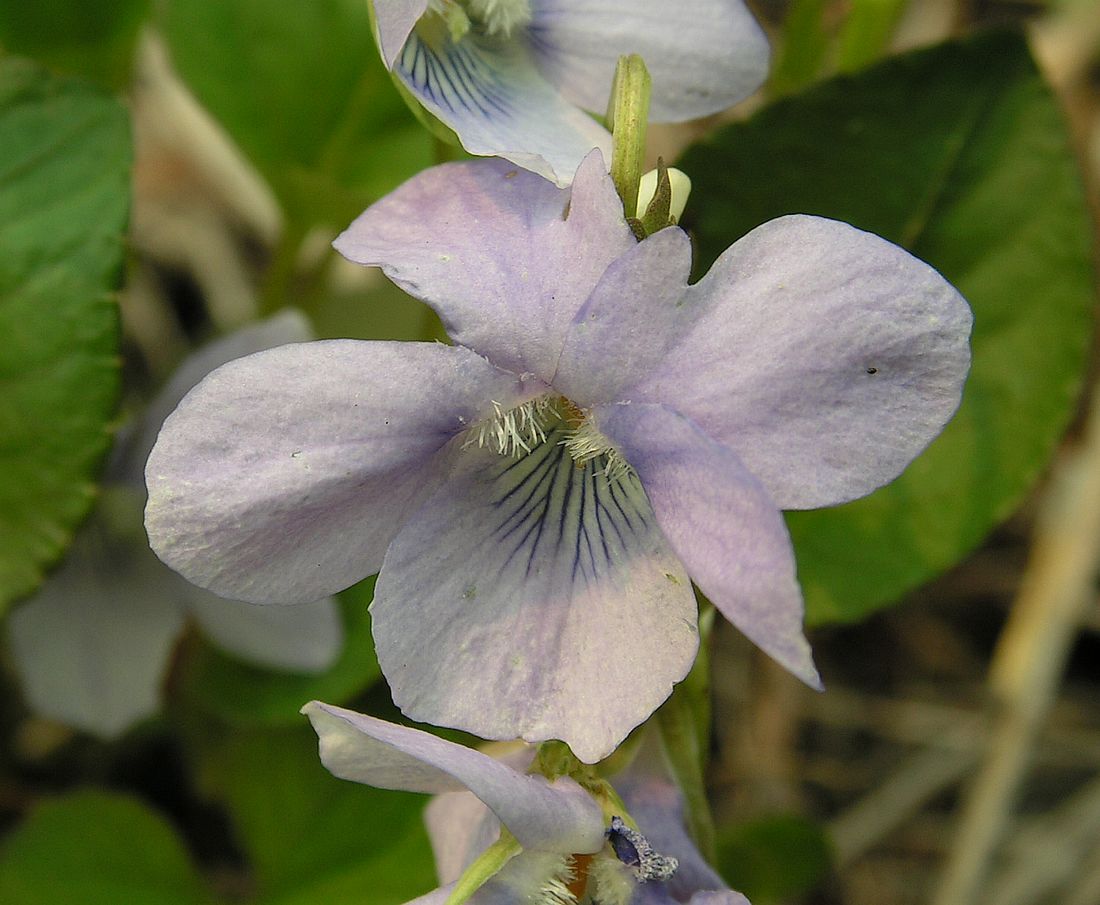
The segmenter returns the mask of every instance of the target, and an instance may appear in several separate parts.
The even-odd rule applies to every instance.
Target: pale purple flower
[[[607,817],[593,795],[572,778],[562,776],[551,783],[541,775],[525,773],[535,752],[527,745],[495,757],[416,730],[315,701],[302,708],[318,733],[321,761],[336,777],[383,788],[435,794],[424,812],[441,887],[413,901],[418,905],[443,905],[460,875],[499,837],[502,826],[512,833],[523,849],[467,901],[472,905],[568,905],[578,900],[603,905],[749,905],[741,894],[731,891],[700,855],[685,831],[681,796],[647,750],[612,783],[639,831],[623,826],[623,814]]]
[[[150,553],[142,527],[144,495],[143,466],[163,420],[190,388],[213,368],[233,358],[282,343],[308,339],[313,334],[298,312],[287,312],[211,343],[188,358],[135,424],[120,437],[104,477],[102,499],[75,538],[63,561],[35,595],[14,609],[8,621],[9,650],[29,707],[39,714],[105,738],[112,738],[159,709],[161,685],[175,643],[190,617],[216,645],[247,661],[276,669],[310,673],[329,667],[341,649],[343,631],[335,601],[327,598],[298,607],[264,607],[220,598],[181,579]]]
[[[378,658],[399,707],[412,719],[469,730],[485,738],[563,739],[586,762],[603,758],[662,702],[692,665],[698,642],[694,581],[723,614],[772,657],[811,685],[820,684],[802,630],[802,600],[781,508],[811,508],[854,499],[892,479],[940,430],[957,407],[968,364],[969,309],[958,293],[931,268],[884,240],[835,221],[795,215],[768,222],[732,245],[699,283],[689,286],[690,240],[676,227],[635,242],[598,151],[580,167],[571,192],[499,160],[452,164],[424,172],[366,211],[335,243],[351,260],[380,266],[395,283],[435,307],[457,345],[338,341],[288,346],[231,363],[208,377],[169,418],[148,463],[147,529],[157,554],[191,580],[222,594],[254,600],[305,600],[342,588],[380,569],[371,610]]]
[[[383,61],[412,97],[431,114],[456,133],[466,150],[475,155],[499,156],[565,185],[583,158],[595,146],[610,160],[611,135],[585,111],[605,114],[615,67],[619,55],[637,53],[643,57],[652,77],[651,119],[656,122],[678,122],[718,112],[750,95],[766,78],[769,52],[766,37],[741,0],[372,0]]]

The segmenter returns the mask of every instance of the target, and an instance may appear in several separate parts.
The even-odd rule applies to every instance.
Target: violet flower
[[[585,155],[597,146],[610,161],[611,135],[584,111],[605,114],[618,56],[635,52],[644,58],[652,78],[651,119],[656,122],[679,122],[721,111],[751,94],[766,78],[769,51],[765,36],[741,0],[372,0],[383,61],[414,101],[456,133],[465,149],[474,155],[499,156],[565,185]]]
[[[318,733],[321,761],[336,777],[383,788],[435,794],[424,813],[441,887],[413,901],[418,905],[444,905],[459,878],[506,828],[523,848],[467,900],[472,905],[571,905],[577,901],[609,905],[749,905],[745,897],[730,890],[696,850],[684,827],[681,797],[673,784],[644,755],[614,781],[615,790],[640,832],[624,824],[624,815],[604,816],[605,809],[574,778],[560,777],[552,783],[542,776],[525,772],[535,753],[527,745],[496,758],[417,730],[315,701],[302,708]]]
[[[161,683],[173,648],[189,616],[216,645],[245,660],[270,668],[309,673],[326,669],[341,650],[343,630],[335,601],[326,597],[301,607],[264,607],[220,598],[180,579],[151,554],[141,525],[144,500],[143,466],[164,418],[194,384],[213,368],[233,358],[282,343],[306,340],[313,335],[300,313],[287,312],[210,343],[187,359],[134,425],[119,438],[106,472],[98,505],[74,539],[61,564],[34,596],[14,609],[8,620],[9,649],[29,707],[39,714],[105,738],[112,738],[159,709]]]
[[[191,580],[220,594],[258,601],[310,600],[380,570],[371,611],[378,658],[397,704],[411,718],[492,738],[562,739],[586,762],[602,759],[664,700],[694,661],[698,640],[693,580],[727,618],[783,666],[811,685],[820,685],[802,629],[803,606],[790,541],[779,509],[827,506],[862,496],[894,478],[956,411],[968,365],[971,314],[964,300],[939,274],[901,249],[842,223],[809,216],[787,216],[759,226],[725,252],[702,280],[689,286],[690,240],[675,226],[635,242],[599,152],[580,167],[571,192],[497,159],[453,164],[423,172],[366,211],[335,243],[345,257],[381,268],[396,284],[434,307],[457,345],[338,341],[286,346],[234,362],[208,376],[167,421],[148,463],[147,529],[157,554]]]

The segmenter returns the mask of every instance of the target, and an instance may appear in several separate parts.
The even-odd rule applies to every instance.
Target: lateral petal
[[[335,340],[284,346],[231,362],[208,375],[167,419],[146,468],[149,499],[145,517],[151,545],[163,561],[200,586],[227,597],[258,603],[308,602],[340,590],[378,569],[387,545],[410,509],[440,478],[438,454],[454,436],[493,411],[493,401],[508,406],[522,400],[523,384],[468,350],[444,345]]]
[[[956,290],[931,267],[886,240],[833,220],[795,214],[765,223],[732,245],[699,283],[689,287],[676,306],[652,296],[649,310],[637,313],[651,325],[652,345],[661,361],[621,390],[621,399],[666,404],[688,417],[712,438],[732,449],[782,509],[813,508],[859,498],[893,479],[934,439],[957,409],[969,363],[970,308]]]
[[[656,521],[697,585],[727,619],[780,664],[811,686],[821,687],[802,628],[803,602],[796,576],[793,552],[782,516],[761,485],[730,450],[717,443],[681,415],[662,406],[638,404],[597,406],[592,413],[600,431],[613,441],[634,468],[652,504]]]

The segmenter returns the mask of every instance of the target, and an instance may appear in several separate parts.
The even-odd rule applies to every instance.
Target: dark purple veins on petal
[[[547,558],[571,560],[573,581],[593,582],[609,571],[614,558],[629,555],[653,529],[648,502],[634,473],[608,476],[603,456],[577,464],[563,444],[564,430],[549,431],[545,440],[519,459],[502,458],[489,480],[496,491],[493,504],[499,518],[494,537],[509,548],[506,563],[521,562],[528,576]]]

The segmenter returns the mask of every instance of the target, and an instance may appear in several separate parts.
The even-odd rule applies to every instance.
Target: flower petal
[[[784,667],[812,686],[821,687],[810,650],[802,631],[803,602],[796,578],[793,552],[783,519],[761,485],[730,450],[713,441],[688,420],[661,405],[625,404],[598,406],[592,412],[599,429],[614,442],[635,469],[651,501],[658,525],[698,586],[726,618]]]
[[[767,78],[769,49],[765,34],[740,0],[549,0],[531,5],[534,17],[528,32],[540,68],[568,99],[584,108],[602,114],[606,109],[616,62],[621,54],[637,53],[643,57],[652,78],[651,117],[655,122],[678,122],[718,112],[747,97]]]
[[[234,655],[262,666],[294,672],[317,673],[329,668],[340,653],[343,643],[343,625],[336,600],[330,597],[293,607],[269,607],[221,598],[190,587],[186,599],[187,605],[205,633],[219,646]]]
[[[207,343],[186,357],[154,397],[132,429],[131,442],[118,443],[111,455],[111,478],[144,488],[144,467],[163,423],[189,391],[214,369],[234,359],[285,344],[308,341],[315,338],[310,323],[299,310],[286,309],[264,320],[252,323]]]
[[[646,296],[653,306],[636,314],[651,327],[652,344],[665,358],[649,371],[634,370],[634,386],[624,386],[621,398],[669,405],[688,417],[714,439],[733,449],[781,508],[812,508],[857,498],[892,480],[941,430],[957,408],[969,363],[968,339],[972,316],[964,299],[936,271],[893,244],[840,222],[797,214],[768,222],[741,239],[721,256],[704,279],[688,288],[678,305],[669,306],[664,298]],[[639,363],[653,360],[639,352]]]
[[[478,798],[468,791],[456,791],[435,795],[425,808],[424,817],[432,847],[439,882],[444,885],[456,881],[481,853],[499,837],[500,822]]]
[[[438,479],[439,451],[459,432],[493,411],[492,400],[509,407],[522,399],[520,380],[500,371],[469,350],[441,345],[336,340],[284,346],[234,361],[209,375],[167,420],[146,468],[149,497],[145,520],[151,544],[161,559],[193,582],[223,596],[255,602],[306,602],[333,593],[378,570],[385,548],[410,508]]]
[[[691,265],[691,242],[680,228],[665,228],[630,248],[609,266],[570,324],[552,383],[563,395],[582,406],[623,400],[623,392],[662,363],[679,337],[677,330],[662,331],[663,322],[674,317],[686,292]],[[651,314],[656,311],[660,320],[655,324]]]
[[[498,366],[546,379],[554,373],[567,326],[611,262],[636,243],[623,219],[622,207],[598,152],[589,156],[578,170],[572,193],[500,161],[479,161],[444,165],[421,173],[367,210],[334,243],[339,252],[354,262],[381,267],[392,281],[435,308],[454,341],[483,353]]]
[[[48,579],[37,594],[12,612],[8,621],[10,647],[28,705],[36,712],[107,739],[114,737],[159,709],[160,685],[171,648],[183,627],[183,615],[176,599],[183,582],[166,570],[143,545],[120,543],[95,514],[76,537],[62,565]]]
[[[686,901],[694,893],[701,890],[723,890],[727,886],[701,855],[686,831],[682,797],[675,785],[666,777],[654,772],[633,768],[614,778],[614,785],[631,815],[654,850],[677,859],[679,864],[671,880],[667,881],[668,890],[675,901]]]
[[[499,837],[500,822],[484,803],[469,791],[446,792],[434,796],[425,808],[424,817],[435,860],[437,876],[441,885],[452,883]],[[483,747],[483,752],[518,772],[525,772],[532,762],[535,752],[531,746],[503,743]]]
[[[409,36],[418,19],[425,13],[428,7],[428,0],[367,0],[373,5],[379,48],[386,67],[390,68]]]
[[[433,793],[468,789],[488,806],[526,849],[555,852],[595,852],[603,845],[604,832],[602,811],[592,798],[572,780],[564,777],[552,784],[540,776],[522,774],[484,754],[423,732],[315,701],[303,707],[319,736],[321,761],[337,777],[384,788]]]
[[[398,706],[413,719],[464,729],[487,738],[562,739],[586,763],[602,759],[661,703],[692,665],[698,642],[694,596],[685,573],[658,530],[644,493],[632,476],[608,479],[597,460],[578,467],[561,444],[563,435],[555,430],[527,456],[512,460],[484,450],[467,450],[460,467],[407,522],[388,549],[371,608],[378,658]]]
[[[583,159],[593,148],[600,148],[610,160],[611,137],[605,128],[564,98],[541,74],[523,40],[484,40],[472,33],[455,43],[442,28],[431,42],[413,32],[392,65],[392,72],[426,110],[455,132],[465,149],[474,155],[502,157],[565,187]]]

